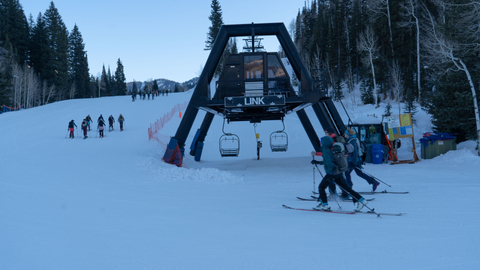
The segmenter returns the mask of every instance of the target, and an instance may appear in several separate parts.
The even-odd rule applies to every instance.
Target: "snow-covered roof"
[[[366,117],[362,117],[354,119],[352,119],[353,124],[357,125],[374,124],[381,124],[383,119],[369,116]]]

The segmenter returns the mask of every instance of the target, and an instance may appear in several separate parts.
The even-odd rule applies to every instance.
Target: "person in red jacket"
[[[75,123],[74,124],[74,120],[71,120],[68,125],[68,129],[70,132],[69,138],[70,136],[70,138],[74,138],[74,128],[76,128],[77,127]]]

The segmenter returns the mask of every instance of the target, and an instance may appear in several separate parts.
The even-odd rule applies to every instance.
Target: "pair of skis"
[[[361,212],[363,211],[355,211],[335,210],[331,210],[327,211],[323,210],[319,210],[311,208],[310,209],[306,208],[299,208],[291,207],[286,205],[282,205],[284,208],[293,210],[308,211],[325,212],[329,213],[344,214],[354,214],[358,213],[365,214],[374,214],[378,216],[376,217],[379,217],[383,215],[390,216],[400,216],[404,214],[405,213],[376,213],[373,208],[372,211]],[[410,193],[408,191],[404,192],[392,192],[385,190],[383,191],[360,192],[357,193],[364,195],[383,194],[406,194]],[[297,199],[304,201],[317,201],[319,197],[313,196],[310,197],[312,198],[305,198],[297,197]],[[373,198],[369,198],[371,199],[367,199],[367,201],[371,201],[375,199]],[[314,194],[318,194],[319,193],[313,192]],[[350,200],[343,200],[346,201],[352,201]]]
[[[310,197],[312,198],[306,198],[298,197],[296,198],[302,201],[318,201],[318,197],[312,196]],[[346,201],[350,202],[354,200],[350,199],[345,199],[341,198],[341,201]],[[376,198],[368,198],[370,199],[365,199],[368,201],[372,201]]]
[[[328,210],[330,211],[322,210],[318,210],[311,208],[312,209],[304,208],[296,208],[285,205],[282,205],[284,208],[294,210],[306,211],[321,212],[327,213],[346,214],[352,215],[355,214],[371,214],[376,215],[379,217],[383,215],[392,216],[400,216],[404,214],[402,213],[377,213],[373,211],[365,211],[367,212],[360,211],[356,211],[336,210]]]
[[[358,193],[362,195],[366,195],[383,194],[407,194],[410,192],[406,191],[399,191],[401,192],[389,191],[385,190],[383,191],[376,191],[358,192]],[[311,191],[315,194],[318,194],[318,192]]]

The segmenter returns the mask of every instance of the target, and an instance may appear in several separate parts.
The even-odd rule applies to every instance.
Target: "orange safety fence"
[[[149,140],[155,140],[159,143],[164,147],[166,148],[168,144],[170,137],[170,136],[159,134],[158,131],[162,129],[166,123],[167,123],[176,115],[178,111],[184,110],[187,106],[189,102],[183,102],[185,103],[175,105],[175,107],[168,113],[159,119],[148,128],[148,132]],[[178,115],[181,116],[181,114]]]

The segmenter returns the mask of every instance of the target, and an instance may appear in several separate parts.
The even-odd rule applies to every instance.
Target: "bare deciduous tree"
[[[370,65],[373,78],[374,87],[373,91],[375,107],[378,108],[378,102],[376,82],[375,75],[375,70],[373,61],[376,57],[378,50],[377,43],[377,39],[374,33],[372,27],[368,26],[365,31],[360,34],[358,43],[357,44],[359,52],[360,51],[368,53],[364,61],[369,65]]]
[[[394,61],[392,65],[392,78],[394,89],[395,94],[395,98],[399,105],[399,115],[401,114],[401,110],[400,101],[401,101],[400,96],[403,91],[403,87],[402,74],[401,70],[400,65],[398,61]]]
[[[69,97],[70,99],[74,99],[75,95],[77,91],[76,83],[74,81],[71,85],[69,92]]]
[[[393,36],[391,18],[390,5],[389,0],[369,0],[368,3],[368,7],[370,11],[371,11],[378,16],[384,16],[387,18],[389,31],[389,38],[391,49],[392,54],[392,58],[395,58],[395,56],[393,44]]]

